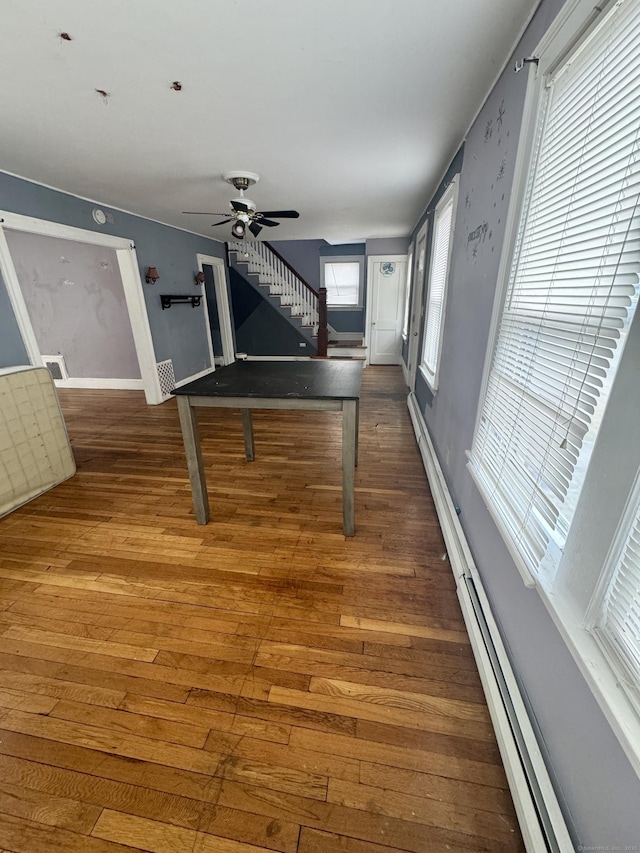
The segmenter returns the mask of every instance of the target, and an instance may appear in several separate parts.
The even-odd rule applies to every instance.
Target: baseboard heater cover
[[[574,853],[575,849],[554,790],[527,711],[483,586],[452,500],[429,434],[414,393],[408,396],[409,411],[443,534],[465,623],[471,642],[524,841],[527,853]]]

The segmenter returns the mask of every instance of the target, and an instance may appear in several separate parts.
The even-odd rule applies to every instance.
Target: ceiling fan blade
[[[228,218],[216,223],[213,223],[211,227],[215,227],[219,225],[226,224],[235,221],[235,219],[233,218]]]
[[[261,226],[271,227],[275,227],[279,225],[280,223],[269,219],[261,218],[259,220]]]
[[[258,234],[260,233],[262,229],[261,225],[259,225],[255,222],[251,222],[248,227],[252,234],[257,238]]]
[[[263,217],[286,218],[299,218],[300,215],[298,211],[292,210],[284,210],[282,211],[262,211],[261,214]]]
[[[247,205],[237,200],[230,201],[232,208],[236,211],[240,211],[247,212],[251,209]]]
[[[226,216],[228,214],[224,214],[216,212],[193,211],[182,211],[183,214],[198,215],[222,216]]]

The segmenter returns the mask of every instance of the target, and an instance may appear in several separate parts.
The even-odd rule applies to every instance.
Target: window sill
[[[423,378],[432,394],[435,396],[438,387],[437,382],[437,378],[435,377],[426,370],[422,363],[419,367],[419,371],[422,377]]]

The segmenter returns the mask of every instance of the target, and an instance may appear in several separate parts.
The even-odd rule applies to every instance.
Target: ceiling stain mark
[[[181,82],[177,81],[175,81],[171,84],[170,88],[174,90],[175,91],[181,91],[183,87]]]
[[[59,37],[61,40],[68,41],[72,41],[72,37],[67,32],[63,31],[59,33]]]

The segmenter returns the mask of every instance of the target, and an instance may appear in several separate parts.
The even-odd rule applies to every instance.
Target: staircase
[[[228,242],[229,262],[248,281],[255,287],[261,289],[263,295],[271,301],[281,313],[294,323],[303,335],[317,349],[318,357],[327,357],[328,328],[326,318],[326,290],[322,288],[318,291],[302,279],[284,258],[267,241],[250,241],[244,240]]]

